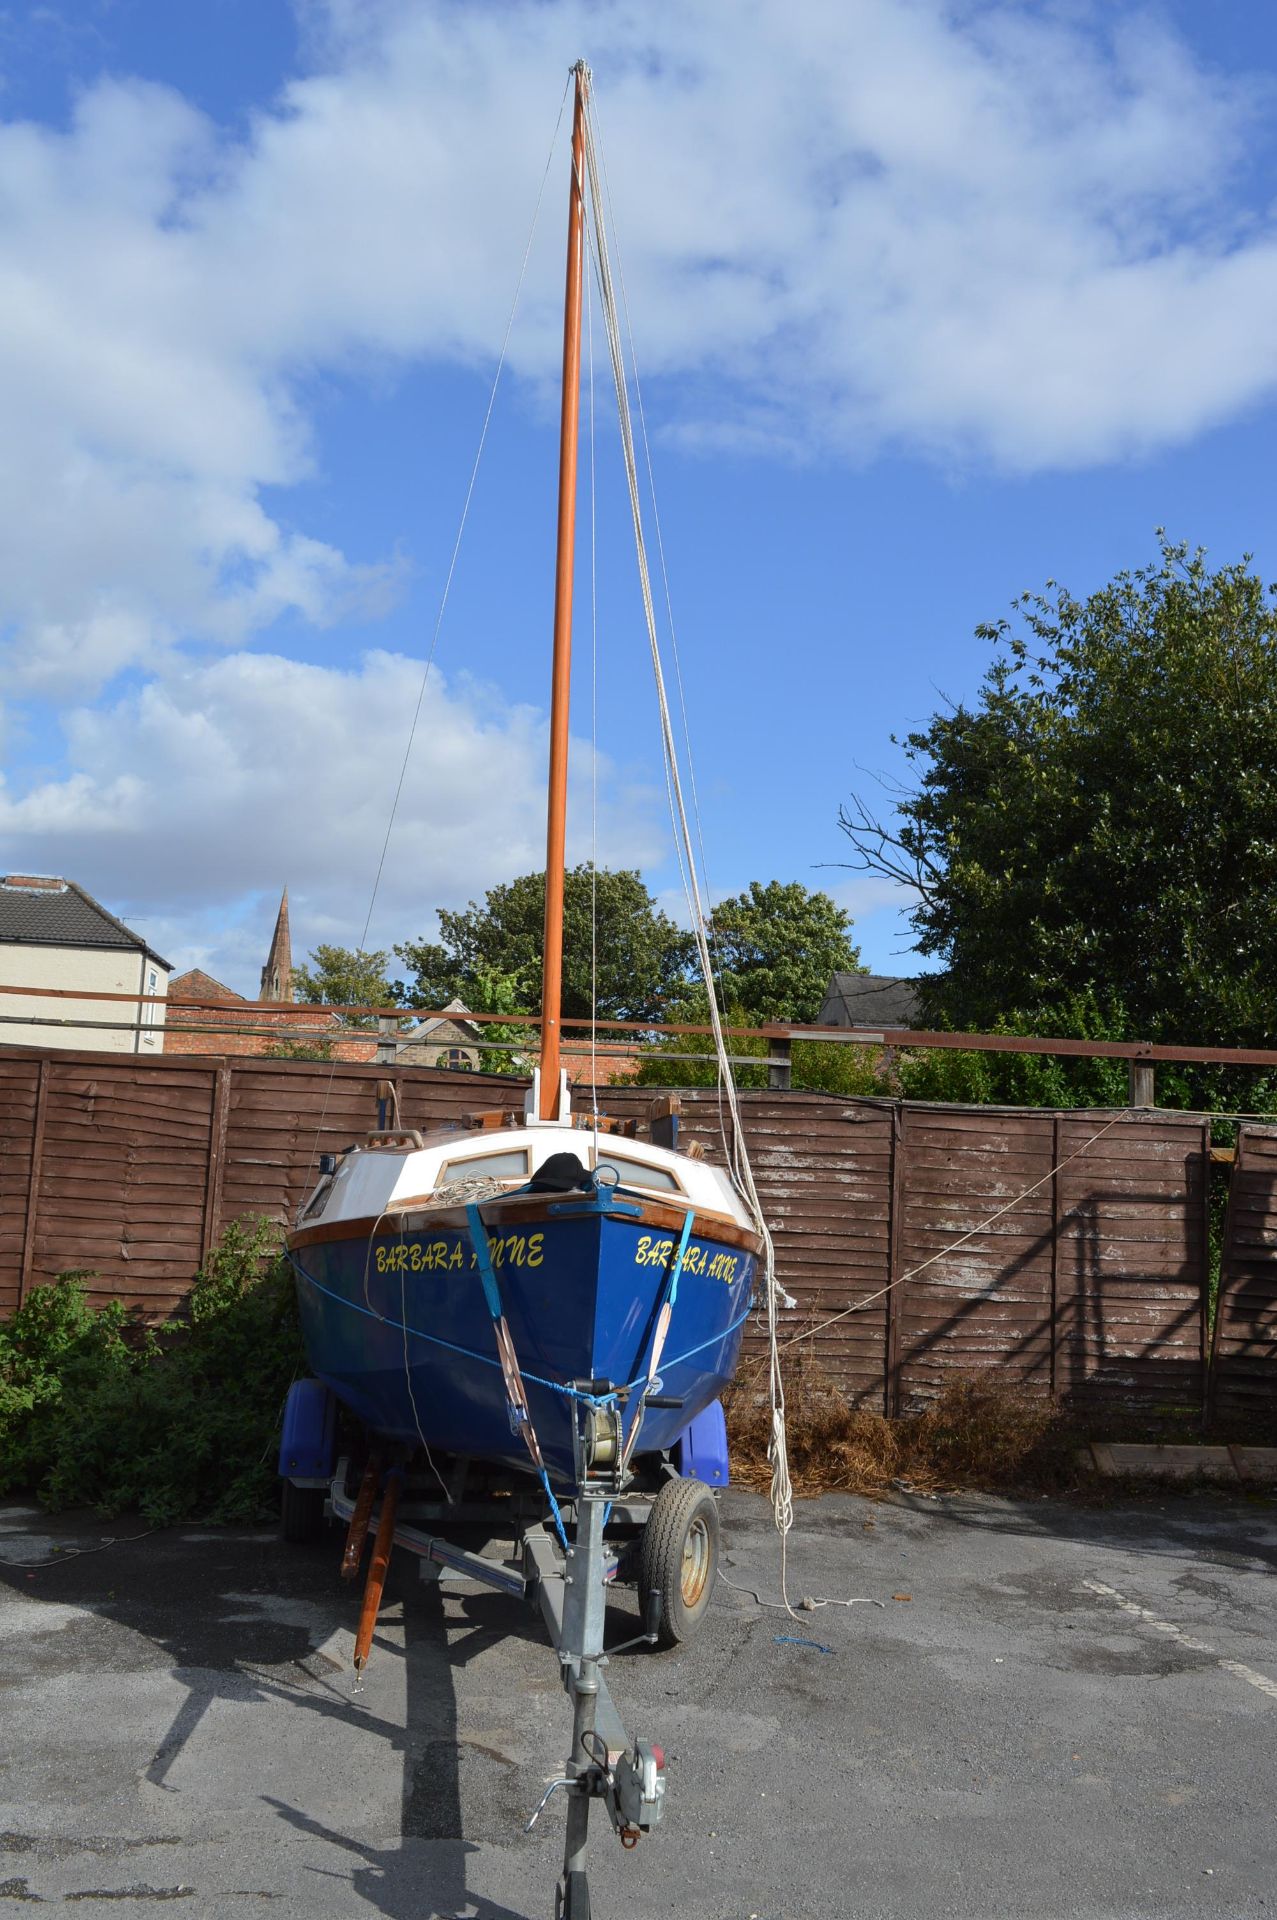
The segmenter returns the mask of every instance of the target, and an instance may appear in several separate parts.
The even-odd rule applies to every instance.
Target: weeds
[[[921,1492],[962,1488],[1013,1492],[1060,1492],[1077,1481],[1075,1454],[1080,1439],[1068,1415],[1004,1381],[984,1376],[967,1376],[950,1381],[924,1411],[897,1419],[851,1406],[811,1359],[799,1359],[787,1373],[786,1391],[790,1473],[795,1492],[804,1497],[840,1490],[875,1497],[903,1481]],[[764,1491],[771,1483],[767,1452],[771,1417],[755,1380],[745,1379],[725,1396],[734,1480]]]
[[[291,1276],[279,1252],[278,1229],[260,1219],[231,1224],[192,1285],[185,1322],[154,1333],[138,1326],[119,1303],[90,1306],[83,1273],[66,1274],[34,1292],[0,1334],[0,1493],[31,1492],[50,1510],[87,1504],[106,1516],[134,1508],[155,1526],[181,1520],[252,1521],[271,1503],[275,1480],[275,1439],[283,1398],[303,1363]]]

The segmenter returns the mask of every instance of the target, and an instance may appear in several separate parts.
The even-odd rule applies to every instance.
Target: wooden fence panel
[[[854,1403],[900,1410],[926,1402],[954,1372],[995,1368],[1041,1393],[1133,1406],[1189,1405],[1201,1393],[1206,1141],[1202,1123],[1178,1116],[1067,1114],[912,1106],[802,1091],[742,1094],[741,1113],[783,1285],[797,1300],[781,1328]],[[12,1310],[23,1290],[73,1266],[98,1273],[98,1297],[118,1296],[154,1320],[178,1308],[201,1259],[229,1222],[253,1214],[288,1222],[313,1184],[318,1153],[342,1149],[376,1126],[378,1081],[390,1079],[398,1091],[398,1124],[424,1130],[457,1124],[474,1109],[520,1107],[526,1082],[425,1068],[201,1056],[157,1059],[0,1049],[0,1313]],[[682,1093],[684,1135],[720,1157],[718,1094],[702,1088]],[[607,1091],[607,1110],[625,1118],[645,1115],[655,1089],[618,1087]],[[745,1353],[761,1357],[761,1333],[751,1323]]]
[[[1138,1112],[1068,1114],[906,1107],[902,1115],[904,1221],[897,1260],[899,1340],[887,1398],[891,1409],[904,1412],[932,1397],[948,1374],[995,1367],[1036,1393],[1149,1413],[1200,1408],[1205,1382],[1204,1311],[1208,1273],[1205,1229],[1208,1134],[1199,1118]]]
[[[39,1058],[12,1058],[0,1052],[0,1314],[10,1314],[20,1302],[24,1289],[24,1260],[29,1265],[28,1224],[30,1220],[31,1174],[37,1134],[38,1097],[43,1069]]]
[[[315,1181],[319,1153],[339,1151],[365,1136],[378,1124],[377,1084],[390,1079],[399,1094],[398,1125],[426,1130],[460,1122],[468,1111],[521,1105],[525,1083],[495,1076],[408,1067],[393,1070],[373,1064],[244,1061],[232,1066],[224,1167],[216,1216],[219,1231],[229,1222],[249,1214],[266,1215],[282,1223],[292,1220]]]
[[[1210,1275],[1206,1230],[1210,1124],[1197,1118],[1132,1111],[1122,1113],[1112,1130],[1095,1139],[1101,1115],[1062,1116],[1058,1251],[1057,1388],[1077,1404],[1120,1404],[1137,1412],[1200,1411],[1205,1388],[1205,1312]]]
[[[173,1069],[159,1062],[116,1064],[103,1055],[88,1062],[81,1057],[51,1058],[44,1107],[42,1149],[34,1183],[31,1229],[34,1249],[28,1284],[40,1284],[67,1270],[88,1269],[96,1276],[90,1296],[97,1301],[120,1297],[152,1319],[168,1317],[183,1300],[202,1256],[204,1199],[207,1185],[213,1076],[206,1065]]]
[[[905,1106],[899,1140],[904,1201],[896,1264],[898,1343],[887,1403],[893,1412],[906,1412],[933,1397],[955,1371],[970,1373],[994,1366],[1020,1384],[1048,1396],[1051,1390],[1052,1312],[1052,1165],[1054,1121],[1050,1114]]]
[[[1220,1283],[1213,1336],[1212,1413],[1218,1421],[1252,1437],[1277,1441],[1277,1128],[1244,1125],[1239,1132],[1222,1247]]]

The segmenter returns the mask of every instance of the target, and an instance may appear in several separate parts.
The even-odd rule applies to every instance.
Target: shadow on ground
[[[401,1553],[391,1565],[372,1662],[403,1664],[404,1692],[391,1718],[372,1705],[375,1687],[355,1693],[350,1669],[323,1646],[336,1633],[354,1631],[360,1594],[338,1579],[340,1536],[334,1529],[316,1547],[286,1548],[271,1535],[177,1529],[95,1550],[105,1526],[85,1515],[48,1519],[26,1510],[26,1524],[66,1546],[60,1554],[35,1543],[44,1564],[26,1566],[12,1508],[0,1536],[0,1580],[25,1606],[85,1609],[83,1629],[49,1655],[72,1673],[93,1654],[105,1622],[138,1638],[102,1640],[99,1656],[117,1670],[143,1672],[160,1664],[186,1691],[139,1777],[163,1793],[179,1794],[173,1775],[219,1703],[283,1702],[296,1720],[288,1742],[331,1742],[337,1756],[327,1775],[340,1781],[358,1741],[371,1733],[400,1758],[401,1785],[397,1834],[350,1831],[332,1819],[330,1796],[260,1796],[284,1827],[324,1842],[350,1859],[348,1875],[318,1862],[304,1870],[346,1883],[370,1911],[394,1920],[465,1914],[468,1920],[525,1920],[525,1915],[467,1890],[467,1863],[478,1841],[514,1845],[539,1794],[541,1776],[559,1771],[570,1737],[567,1697],[550,1722],[551,1742],[531,1760],[500,1751],[458,1728],[456,1675],[503,1642],[522,1640],[538,1648],[546,1691],[558,1694],[557,1664],[537,1614],[508,1596],[423,1583],[417,1560]],[[552,1819],[526,1844],[533,1913],[548,1911],[558,1864],[560,1822]],[[33,1860],[67,1857],[75,1842],[15,1834]],[[609,1639],[619,1643],[635,1631],[634,1615],[622,1607],[609,1608]],[[37,1898],[14,1880],[0,1890],[14,1898]]]

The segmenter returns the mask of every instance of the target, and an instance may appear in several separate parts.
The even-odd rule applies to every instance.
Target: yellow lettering
[[[462,1248],[459,1240],[452,1246],[448,1264],[450,1269],[459,1268],[462,1264]]]
[[[542,1264],[544,1235],[538,1232],[528,1238],[528,1265],[533,1268],[538,1267]]]
[[[651,1236],[645,1234],[640,1237],[636,1254],[636,1264],[647,1264],[649,1253],[652,1244]]]

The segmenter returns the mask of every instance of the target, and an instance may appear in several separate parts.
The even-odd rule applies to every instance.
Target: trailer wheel
[[[561,1881],[556,1891],[556,1920],[591,1920],[591,1902],[587,1876],[582,1870],[574,1870],[567,1875],[566,1882]]]
[[[658,1493],[641,1539],[639,1554],[639,1588],[641,1604],[645,1618],[651,1594],[659,1594],[661,1605],[657,1632],[659,1645],[669,1648],[688,1640],[697,1629],[709,1608],[717,1571],[719,1544],[719,1514],[713,1494],[702,1482],[691,1478],[669,1479]]]
[[[322,1487],[299,1487],[286,1478],[282,1483],[281,1506],[281,1527],[283,1539],[290,1544],[305,1544],[318,1540],[323,1530],[325,1491]]]

